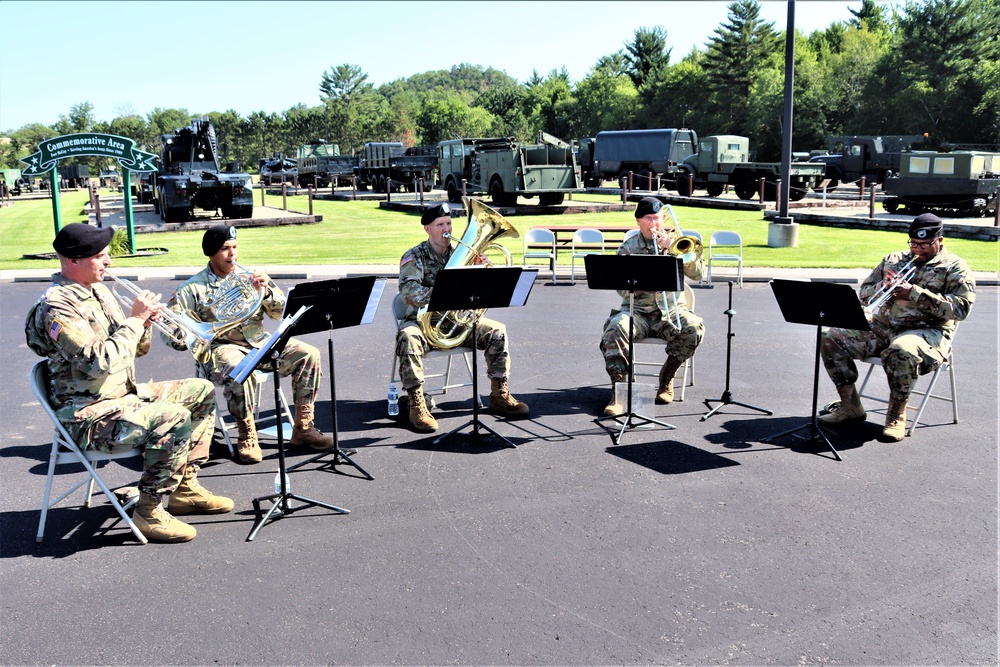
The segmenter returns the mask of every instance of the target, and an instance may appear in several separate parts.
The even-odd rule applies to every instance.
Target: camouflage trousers
[[[656,337],[665,341],[668,355],[681,364],[693,355],[704,337],[704,324],[702,319],[686,308],[679,308],[681,328],[677,330],[663,320],[659,311],[651,313],[638,313],[632,318],[633,334],[636,339],[652,337]],[[605,323],[599,347],[604,357],[606,370],[609,376],[625,375],[628,370],[629,338],[629,315],[627,311],[613,311],[611,316]]]
[[[214,386],[206,380],[192,378],[180,380],[139,384],[135,394],[94,404],[77,413],[86,421],[69,424],[70,433],[86,442],[86,447],[106,452],[139,446],[144,449],[144,469],[138,484],[139,490],[154,495],[171,494],[180,483],[185,467],[189,465],[199,469],[208,459],[216,414]],[[99,416],[88,419],[88,410]]]
[[[214,384],[222,387],[228,411],[236,419],[246,419],[252,417],[257,407],[254,403],[259,383],[255,374],[251,373],[245,382],[241,384],[228,377],[230,373],[253,348],[232,344],[222,344],[212,347],[209,359],[201,365],[202,371]],[[290,338],[278,358],[278,372],[281,377],[291,376],[294,403],[314,403],[318,394],[322,376],[320,352],[315,346]],[[257,368],[273,373],[273,368],[265,364]]]
[[[870,332],[832,328],[823,329],[821,341],[821,357],[831,379],[837,388],[856,383],[859,373],[854,360],[875,356],[880,356],[887,379],[891,397],[899,401],[907,400],[919,376],[931,372],[943,362],[949,353],[952,342],[938,329],[915,329],[895,333],[875,324]]]
[[[399,330],[396,341],[396,353],[399,360],[399,371],[403,389],[408,390],[424,384],[423,356],[427,351],[435,349],[425,338],[419,326],[411,321]],[[505,327],[502,323],[486,318],[480,318],[477,330],[477,348],[483,350],[487,366],[487,376],[492,379],[509,378],[510,360]],[[472,345],[471,334],[462,346],[471,349]]]

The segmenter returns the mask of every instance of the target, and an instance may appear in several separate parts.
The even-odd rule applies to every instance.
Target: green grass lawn
[[[312,264],[396,264],[404,251],[426,238],[417,214],[383,210],[376,201],[314,201],[314,213],[322,215],[323,223],[240,230],[240,262],[246,266]],[[904,233],[801,225],[797,248],[771,248],[767,246],[768,222],[757,211],[730,211],[674,206],[681,228],[698,230],[706,240],[714,230],[733,230],[744,238],[744,265],[751,267],[807,268],[872,268],[886,253],[906,248]],[[28,260],[22,255],[50,252],[54,229],[50,200],[18,201],[11,207],[0,209],[0,269],[58,268],[56,260]],[[200,248],[202,231],[137,234],[138,248],[167,248],[167,253],[148,257],[115,259],[115,266],[128,267],[198,266],[205,261]],[[622,212],[512,217],[508,220],[522,232],[531,226],[570,224],[635,225],[631,211]],[[949,239],[946,246],[966,260],[974,271],[997,271],[1000,266],[1000,242]],[[89,199],[86,191],[60,194],[62,224],[87,220],[84,208]],[[519,239],[504,238],[499,241],[509,249],[516,264],[521,263],[522,245]],[[307,196],[288,196],[289,210],[308,211]],[[576,195],[574,201],[620,202],[616,196]],[[456,220],[456,236],[464,229],[464,221]],[[280,205],[278,197],[270,196],[267,205]]]

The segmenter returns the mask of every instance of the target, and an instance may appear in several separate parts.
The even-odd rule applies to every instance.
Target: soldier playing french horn
[[[401,257],[399,273],[399,291],[407,307],[403,324],[397,335],[396,352],[399,359],[400,378],[409,398],[409,419],[414,428],[421,432],[432,432],[438,429],[437,420],[431,415],[423,390],[424,375],[423,355],[433,347],[418,323],[418,311],[428,303],[438,272],[446,267],[453,254],[451,210],[446,202],[428,208],[422,215],[421,222],[428,239],[408,251]],[[509,374],[511,366],[506,329],[502,323],[480,316],[476,335],[479,349],[484,351],[488,376],[491,380],[490,409],[505,415],[526,415],[529,410],[528,406],[511,395],[508,388]],[[480,254],[473,263],[480,263],[484,260]],[[471,336],[463,344],[471,347]]]
[[[975,299],[975,280],[966,262],[944,248],[942,220],[933,214],[925,213],[916,217],[909,226],[909,251],[898,251],[887,255],[863,282],[860,288],[861,302],[871,305],[878,300],[870,310],[872,331],[860,331],[830,328],[822,333],[821,354],[826,369],[840,396],[840,401],[830,405],[827,413],[820,416],[818,421],[827,425],[863,420],[867,417],[855,385],[859,373],[854,360],[880,355],[889,386],[889,401],[883,433],[884,440],[895,442],[902,440],[905,433],[908,398],[919,375],[931,372],[948,358],[958,322],[968,317]],[[905,274],[900,271],[908,265],[910,270]]]

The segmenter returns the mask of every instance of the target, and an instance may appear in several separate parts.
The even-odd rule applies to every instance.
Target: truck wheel
[[[712,197],[718,197],[723,193],[725,188],[725,184],[721,183],[711,182],[706,185],[707,194]]]
[[[447,198],[450,203],[461,203],[461,194],[454,180],[450,179],[446,183]]]
[[[734,186],[735,191],[738,197],[743,200],[750,200],[754,198],[757,192],[757,187],[755,183],[751,182],[747,182],[743,183],[739,183]]]
[[[502,206],[506,205],[506,198],[502,182],[498,179],[495,179],[490,186],[490,194],[492,202],[495,206]]]
[[[676,184],[676,188],[679,195],[685,197],[691,197],[693,190],[692,185],[687,173],[681,173],[677,175]]]
[[[543,193],[539,195],[539,204],[543,206],[552,206],[561,205],[564,200],[564,193]]]
[[[796,186],[791,186],[789,190],[789,199],[792,201],[798,201],[804,198],[807,192],[807,188],[800,187]]]
[[[888,198],[883,203],[883,207],[888,213],[893,214],[897,212],[899,205],[899,198]]]

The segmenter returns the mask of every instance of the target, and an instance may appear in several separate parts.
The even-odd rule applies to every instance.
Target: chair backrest
[[[604,235],[600,230],[592,228],[584,228],[576,231],[573,236],[572,241],[573,250],[575,251],[578,244],[600,244],[600,252],[604,252]]]
[[[682,229],[681,232],[682,236],[690,236],[696,238],[700,241],[703,241],[703,238],[700,232],[693,230],[686,230]]]
[[[527,249],[527,245],[532,244],[534,245],[546,243],[551,244],[554,248],[555,242],[555,235],[551,230],[541,227],[532,227],[528,229],[523,238],[525,249]]]
[[[399,325],[406,315],[406,305],[400,293],[397,292],[394,296],[392,302],[392,310],[398,329]]]
[[[731,231],[716,231],[710,236],[709,245],[710,248],[714,246],[738,246],[741,254],[742,252],[742,241],[741,237],[738,233]]]
[[[638,229],[629,229],[625,234],[623,240],[623,242],[628,240],[632,237],[640,232],[640,230]]]

